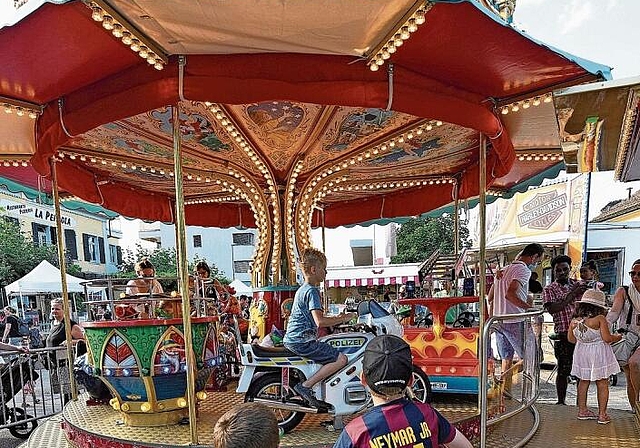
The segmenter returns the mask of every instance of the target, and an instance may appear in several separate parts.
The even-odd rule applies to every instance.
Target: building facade
[[[256,229],[222,228],[212,228],[196,226],[188,226],[186,230],[186,247],[188,260],[204,259],[210,264],[215,264],[223,275],[232,281],[237,279],[250,286],[251,279],[251,265],[257,241],[257,233]],[[169,248],[176,248],[175,226],[157,222],[153,223],[142,223],[139,232],[139,239],[154,242],[158,247]]]
[[[61,205],[64,248],[68,261],[80,266],[83,273],[98,275],[106,275],[116,273],[122,260],[122,253],[119,241],[122,236],[116,219],[118,215],[97,206],[79,201],[62,201]],[[57,244],[57,234],[54,208],[49,197],[35,190],[4,178],[0,178],[0,213],[4,218],[17,222],[23,232],[32,236],[36,244]]]

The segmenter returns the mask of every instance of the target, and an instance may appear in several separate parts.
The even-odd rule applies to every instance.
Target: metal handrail
[[[533,387],[533,394],[528,400],[523,397],[523,401],[520,407],[507,413],[500,415],[489,420],[488,415],[488,404],[487,385],[489,381],[488,362],[488,350],[484,349],[479,355],[480,365],[480,384],[485,386],[479,387],[480,399],[480,448],[486,448],[488,427],[508,419],[520,413],[525,410],[529,410],[534,415],[534,424],[531,431],[515,446],[518,447],[523,446],[533,437],[540,425],[540,420],[538,412],[533,405],[538,397],[539,393],[540,367],[540,350],[536,349],[534,355],[533,372],[524,371],[523,375],[527,376],[526,380],[530,381]],[[482,347],[489,347],[491,331],[495,323],[511,320],[519,319],[524,322],[527,319],[536,318],[543,314],[543,310],[537,310],[522,313],[497,316],[493,316],[486,321],[482,333]],[[537,335],[537,342],[536,347],[539,348],[541,344],[541,334]]]

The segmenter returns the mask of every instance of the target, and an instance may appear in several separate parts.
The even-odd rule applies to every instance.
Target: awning
[[[418,271],[420,263],[411,263],[409,264],[386,265],[328,268],[327,277],[325,281],[325,287],[328,288],[369,286],[388,285],[400,285],[412,281],[419,283]]]

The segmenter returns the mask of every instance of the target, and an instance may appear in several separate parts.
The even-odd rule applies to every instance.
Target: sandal
[[[606,414],[602,416],[599,416],[597,422],[599,423],[597,424],[601,424],[605,425],[610,423],[611,421],[611,417]]]
[[[578,412],[577,419],[580,420],[594,420],[598,419],[598,417],[593,411],[589,410],[585,411],[587,412],[582,413]]]

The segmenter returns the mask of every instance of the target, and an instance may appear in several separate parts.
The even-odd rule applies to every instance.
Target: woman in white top
[[[163,289],[159,282],[155,278],[155,268],[151,262],[146,258],[144,258],[135,265],[135,270],[138,276],[137,279],[130,280],[127,284],[126,293],[127,295],[144,294],[150,293],[155,294],[159,294],[163,293]]]
[[[632,306],[631,319],[628,329],[640,335],[640,258],[633,263],[630,273],[631,283],[628,288],[628,297],[624,287],[619,287],[614,296],[612,308],[607,315],[606,318],[610,325],[617,322],[617,328],[627,328],[627,318],[629,314],[630,305]],[[621,366],[626,378],[628,399],[633,411],[637,403],[640,399],[640,347],[637,347],[630,357],[626,366]]]

